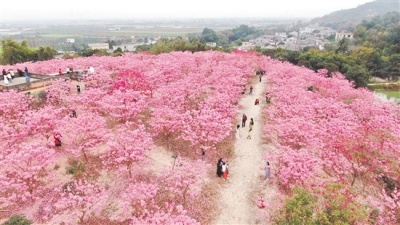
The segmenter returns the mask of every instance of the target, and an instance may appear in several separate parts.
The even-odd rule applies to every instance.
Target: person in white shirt
[[[228,169],[228,164],[227,162],[223,162],[222,165],[222,175],[224,180],[226,180],[228,177],[229,172]]]

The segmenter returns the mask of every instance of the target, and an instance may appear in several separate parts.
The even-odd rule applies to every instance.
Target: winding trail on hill
[[[266,83],[265,76],[262,77],[262,82],[259,83],[258,76],[254,76],[251,80],[253,87],[253,95],[249,95],[249,84],[247,87],[247,91],[243,97],[239,102],[240,109],[236,118],[237,124],[241,124],[241,119],[244,112],[248,118],[245,128],[240,128],[241,139],[236,139],[234,146],[236,157],[229,162],[229,176],[227,180],[220,179],[220,190],[221,196],[219,204],[221,214],[212,224],[260,224],[257,220],[260,210],[257,206],[256,201],[256,196],[264,196],[265,199],[269,199],[276,191],[276,188],[271,181],[264,181],[264,172],[262,168],[266,163],[261,159],[266,152],[266,144],[264,144],[262,128],[263,128],[264,120],[262,116],[262,110],[265,106],[265,95]],[[254,126],[251,136],[251,140],[247,139],[250,118],[254,118]],[[254,105],[256,97],[260,100],[260,105]],[[266,224],[264,218],[262,224]]]

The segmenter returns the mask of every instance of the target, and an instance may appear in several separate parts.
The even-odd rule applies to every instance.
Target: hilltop
[[[323,26],[327,26],[339,30],[350,30],[353,28],[363,20],[368,20],[376,16],[381,16],[387,13],[387,12],[398,11],[400,10],[400,3],[396,0],[375,0],[375,1],[363,4],[355,8],[348,9],[336,11],[325,16],[313,19],[310,23],[317,23]]]

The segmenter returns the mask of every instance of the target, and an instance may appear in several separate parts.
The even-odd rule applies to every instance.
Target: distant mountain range
[[[336,11],[327,15],[311,20],[311,23],[317,23],[323,26],[331,27],[338,30],[351,30],[358,24],[363,20],[367,20],[371,19],[376,16],[380,16],[386,14],[386,13],[395,11],[400,12],[400,4],[399,0],[375,0],[375,1],[363,4],[355,8],[343,10]]]

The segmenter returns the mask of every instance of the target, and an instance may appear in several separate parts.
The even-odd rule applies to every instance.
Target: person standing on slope
[[[242,120],[242,127],[245,127],[247,119],[247,116],[244,114],[243,113]]]
[[[235,135],[237,139],[240,139],[240,126],[238,123],[236,131],[236,135]]]
[[[222,158],[220,158],[217,163],[217,171],[216,172],[218,177],[221,177],[222,175],[222,165],[223,161]]]
[[[227,180],[229,172],[228,171],[228,162],[223,162],[222,165],[222,175],[224,180]]]

